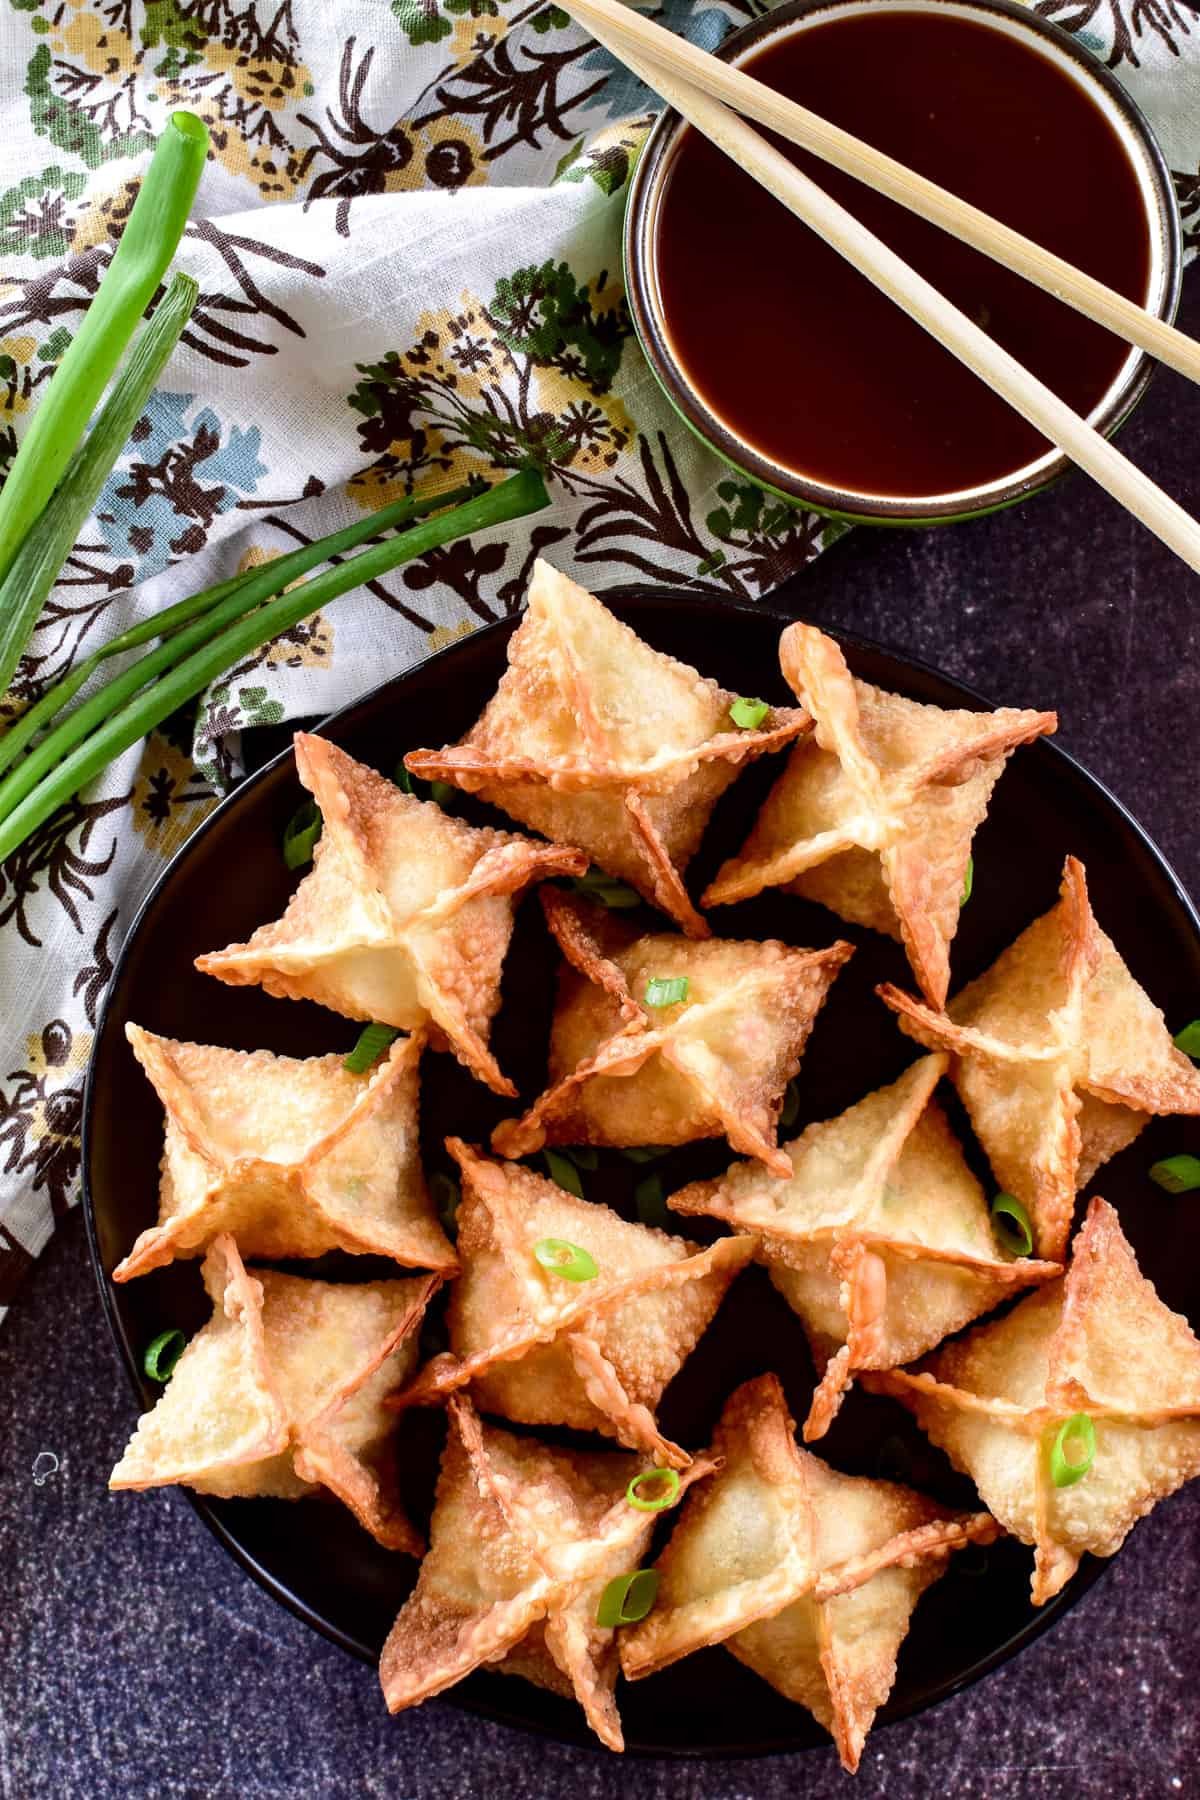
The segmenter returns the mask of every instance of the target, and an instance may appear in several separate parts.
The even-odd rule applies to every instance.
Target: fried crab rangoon
[[[709,930],[688,897],[682,878],[719,797],[748,762],[791,741],[811,724],[802,710],[768,708],[758,727],[739,729],[729,710],[739,699],[690,667],[652,649],[596,599],[542,560],[534,566],[525,615],[508,648],[508,667],[494,696],[468,735],[457,746],[412,752],[404,760],[414,774],[453,782],[559,843],[575,844],[610,875],[628,883],[695,937]]]
[[[313,1258],[332,1250],[388,1256],[407,1266],[452,1272],[458,1267],[454,1251],[441,1229],[422,1174],[418,1136],[418,1070],[423,1036],[398,1040],[375,1069],[362,1076],[346,1071],[341,1055],[296,1059],[261,1051],[247,1053],[165,1039],[127,1023],[126,1036],[165,1109],[165,1129],[158,1222],[139,1237],[112,1275],[124,1282],[180,1257],[199,1255],[221,1232],[233,1233],[244,1257]]]
[[[1061,1591],[1084,1555],[1113,1556],[1138,1518],[1200,1472],[1200,1344],[1184,1318],[1168,1309],[1141,1272],[1112,1207],[1093,1197],[1064,1278],[1027,1297],[1001,1319],[978,1327],[925,1362],[921,1369],[865,1376],[864,1384],[904,1402],[927,1434],[973,1482],[1003,1527],[1035,1550],[1033,1602],[1040,1605]],[[1073,1440],[1091,1448],[1090,1458],[1070,1455]]]
[[[579,851],[457,821],[433,802],[418,800],[324,739],[298,732],[295,739],[296,772],[321,809],[323,826],[310,873],[302,880],[281,918],[259,928],[247,942],[196,958],[196,968],[232,985],[259,985],[275,997],[312,1000],[351,1019],[375,1021],[411,1032],[430,1026],[433,1048],[447,1046],[476,1077],[502,1095],[516,1094],[486,1046],[490,1022],[500,1004],[500,981],[518,894],[530,883],[554,874],[584,874],[588,859]]]
[[[379,1673],[389,1711],[399,1712],[444,1690],[487,1663],[579,1701],[594,1732],[610,1750],[624,1749],[614,1693],[618,1664],[615,1630],[596,1624],[599,1600],[611,1579],[637,1569],[648,1546],[656,1514],[637,1511],[626,1499],[628,1484],[649,1465],[629,1454],[558,1449],[481,1423],[465,1395],[451,1396],[449,1431],[437,1487],[428,1552],[421,1565],[416,1587],[400,1611],[383,1649]],[[699,1455],[680,1479],[679,1493],[715,1465]]]
[[[416,1337],[427,1303],[441,1283],[438,1275],[340,1285],[244,1267],[233,1238],[225,1234],[215,1240],[203,1263],[204,1282],[214,1305],[212,1318],[192,1337],[156,1406],[142,1417],[108,1485],[117,1490],[180,1484],[213,1496],[299,1499],[327,1488],[347,1505],[365,1529],[386,1547],[418,1556],[423,1546],[400,1503],[393,1442],[394,1418],[384,1404],[385,1395],[413,1368],[417,1354]]]
[[[800,1317],[822,1374],[803,1433],[806,1442],[824,1436],[858,1370],[891,1368],[913,1360],[1026,1285],[1061,1275],[1061,1265],[1002,1255],[995,1244],[986,1201],[933,1094],[950,1059],[934,1054],[917,1061],[897,1082],[876,1091],[832,1120],[811,1125],[789,1146],[790,1177],[778,1178],[754,1162],[737,1164],[716,1180],[695,1182],[669,1198],[669,1205],[679,1213],[711,1215],[758,1237],[771,1278]]]
[[[843,918],[902,940],[920,988],[934,1005],[943,1005],[949,983],[949,951],[958,923],[973,835],[986,813],[992,790],[1012,750],[1056,729],[1056,714],[1005,708],[990,713],[947,709],[880,690],[852,677],[837,643],[811,625],[793,624],[782,634],[779,659],[785,678],[815,722],[814,734],[794,747],[783,772],[767,796],[746,845],[720,869],[702,897],[702,906],[729,905],[774,886],[821,903]]]
[[[622,1633],[621,1662],[626,1677],[637,1680],[707,1646],[720,1643],[788,1699],[806,1707],[834,1737],[844,1767],[854,1772],[874,1716],[892,1689],[899,1650],[920,1595],[945,1571],[950,1553],[970,1543],[991,1543],[1001,1532],[989,1514],[954,1515],[912,1490],[891,1483],[842,1475],[796,1444],[781,1384],[768,1374],[746,1383],[731,1396],[718,1423],[711,1450],[720,1470],[690,1497],[656,1566],[660,1577],[655,1607],[643,1621]]]
[[[463,1172],[463,1197],[458,1212],[458,1248],[463,1271],[451,1290],[447,1319],[452,1353],[434,1358],[398,1402],[423,1403],[470,1383],[474,1400],[485,1410],[526,1424],[559,1425],[601,1432],[674,1468],[687,1467],[689,1455],[659,1434],[654,1415],[662,1394],[693,1349],[755,1245],[750,1238],[725,1238],[707,1249],[651,1227],[627,1222],[603,1205],[582,1200],[522,1166],[491,1161],[457,1139],[446,1142]],[[537,1249],[557,1243],[590,1256],[596,1274],[574,1281],[539,1260]]]
[[[787,1175],[791,1165],[776,1145],[778,1113],[818,1012],[837,974],[854,949],[843,941],[821,950],[794,949],[779,942],[711,939],[696,943],[672,934],[639,935],[601,910],[557,890],[544,889],[541,896],[548,923],[565,956],[552,1030],[548,1088],[522,1118],[497,1126],[491,1143],[502,1154],[521,1157],[547,1144],[674,1145],[725,1135],[732,1147]]]
[[[908,1034],[928,1047],[952,1054],[951,1074],[1000,1185],[1022,1202],[1032,1221],[1038,1255],[1062,1260],[1077,1194],[1101,1165],[1134,1140],[1153,1114],[1200,1114],[1200,1071],[1174,1045],[1161,1013],[1139,986],[1091,911],[1083,865],[1069,856],[1057,905],[1027,928],[987,971],[962,989],[942,1014],[889,985],[878,990]]]

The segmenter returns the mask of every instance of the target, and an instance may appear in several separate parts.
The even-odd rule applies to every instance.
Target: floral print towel
[[[189,107],[208,121],[213,151],[178,263],[198,278],[201,299],[182,343],[72,556],[2,710],[9,717],[117,629],[207,582],[273,556],[407,490],[531,459],[545,472],[555,504],[519,529],[462,541],[344,599],[231,672],[188,717],[154,734],[37,833],[0,871],[0,1308],[77,1192],[82,1077],[114,955],[139,903],[165,862],[237,776],[241,728],[330,709],[435,648],[519,606],[532,556],[543,552],[585,582],[685,580],[736,599],[757,598],[819,551],[838,527],[747,488],[698,445],[665,405],[633,342],[621,286],[620,225],[630,170],[654,114],[654,99],[547,0],[0,0],[0,471],[7,463],[106,266],[156,135],[172,108]],[[1190,233],[1200,218],[1200,5],[1187,0],[1043,0],[1037,10],[1077,32],[1127,83],[1160,130]],[[708,48],[759,7],[756,0],[669,0],[657,17]]]

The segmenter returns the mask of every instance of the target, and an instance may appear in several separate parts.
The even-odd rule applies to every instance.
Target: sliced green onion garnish
[[[403,792],[419,799],[427,798],[449,811],[458,791],[452,784],[442,781],[426,782],[412,775],[401,760],[393,774],[393,781]]]
[[[457,1215],[461,1197],[461,1190],[457,1181],[445,1172],[435,1171],[429,1178],[429,1190],[443,1228],[447,1236],[454,1240],[457,1235]]]
[[[790,1129],[797,1121],[800,1109],[800,1097],[797,1082],[791,1081],[786,1088],[778,1122],[779,1128]]]
[[[969,856],[966,867],[963,888],[960,902],[960,906],[965,906],[971,897],[973,889],[973,873],[974,867],[973,856]]]
[[[1190,1154],[1179,1154],[1154,1163],[1149,1170],[1150,1179],[1166,1191],[1173,1194],[1182,1194],[1200,1187],[1200,1159]]]
[[[565,1240],[554,1238],[545,1238],[533,1244],[533,1254],[542,1267],[574,1282],[583,1282],[595,1279],[598,1273],[597,1264],[589,1252]]]
[[[622,1149],[620,1153],[624,1159],[636,1164],[642,1164],[654,1161],[667,1154],[667,1148],[662,1146],[641,1146]]]
[[[1096,1450],[1096,1434],[1092,1419],[1086,1414],[1078,1413],[1065,1421],[1060,1427],[1050,1448],[1050,1473],[1055,1487],[1060,1488],[1071,1486],[1083,1478],[1093,1466]],[[1069,1445],[1075,1454],[1068,1454]]]
[[[602,1592],[597,1608],[596,1621],[598,1626],[609,1628],[635,1623],[646,1617],[653,1606],[657,1593],[659,1577],[656,1569],[643,1569],[611,1579]]]
[[[308,798],[294,813],[285,828],[282,841],[282,850],[285,863],[289,871],[294,871],[311,863],[315,846],[321,835],[323,823],[322,815],[314,800]]]
[[[150,1379],[164,1384],[169,1381],[187,1345],[187,1340],[182,1330],[171,1328],[160,1333],[146,1348],[143,1359],[143,1370]]]
[[[644,999],[647,1006],[654,1008],[664,1008],[678,1004],[686,1000],[689,987],[689,977],[675,977],[673,978],[652,978],[648,980],[645,990]]]
[[[378,1022],[373,1022],[365,1026],[351,1052],[344,1058],[343,1065],[347,1071],[356,1074],[364,1073],[372,1067],[400,1034],[398,1029]]]
[[[1004,1249],[1019,1257],[1028,1256],[1033,1250],[1033,1236],[1029,1215],[1023,1204],[1015,1196],[1001,1191],[994,1198],[991,1205],[991,1214],[993,1229]]]
[[[582,1184],[579,1172],[569,1157],[555,1150],[547,1148],[542,1152],[549,1175],[560,1187],[581,1199],[584,1197]]]
[[[635,1189],[634,1198],[639,1222],[644,1225],[665,1228],[673,1222],[666,1206],[664,1184],[657,1173],[648,1176],[638,1183]]]
[[[751,730],[760,726],[770,710],[769,704],[761,700],[739,697],[730,706],[730,717],[734,725],[740,729]]]
[[[582,896],[611,909],[621,910],[635,907],[641,903],[641,896],[630,886],[608,875],[598,867],[594,866],[582,877],[575,878],[571,884]]]
[[[1175,1046],[1194,1059],[1200,1059],[1200,1019],[1192,1021],[1173,1037]]]
[[[629,1505],[637,1510],[645,1512],[656,1512],[668,1508],[677,1497],[680,1486],[680,1477],[674,1469],[658,1467],[643,1472],[633,1478],[627,1486],[626,1499]],[[653,1484],[653,1490],[648,1496],[639,1491],[644,1483]]]

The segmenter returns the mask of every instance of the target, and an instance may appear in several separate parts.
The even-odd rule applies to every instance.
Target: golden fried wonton
[[[951,1073],[998,1181],[1024,1204],[1034,1225],[1035,1246],[1041,1256],[1062,1260],[1077,1194],[1101,1164],[1132,1142],[1154,1114],[1200,1114],[1200,1071],[1174,1045],[1161,1013],[1139,986],[1091,911],[1082,863],[1068,857],[1058,904],[1026,929],[986,972],[961,990],[944,1013],[938,1013],[889,985],[878,990],[910,1036],[953,1057]]]
[[[347,1017],[415,1031],[430,1023],[435,1048],[445,1043],[472,1073],[502,1095],[516,1094],[486,1046],[490,1022],[499,1005],[501,972],[510,937],[516,897],[529,883],[554,874],[583,874],[588,862],[581,852],[490,829],[478,829],[448,815],[436,803],[418,800],[322,738],[300,733],[295,737],[296,772],[321,809],[323,825],[311,872],[301,882],[281,918],[259,928],[248,942],[196,958],[196,967],[231,985],[259,985],[276,997],[313,1000]]]
[[[551,1039],[548,1089],[520,1120],[502,1122],[493,1133],[493,1146],[504,1155],[521,1156],[549,1144],[674,1145],[723,1134],[732,1146],[785,1175],[791,1166],[776,1146],[778,1112],[818,1012],[840,968],[854,952],[850,944],[840,941],[822,950],[800,950],[775,941],[706,940],[696,943],[668,933],[640,936],[610,915],[558,890],[544,889],[541,896],[548,922],[570,966],[562,970]],[[645,997],[653,982],[684,978],[687,992],[677,1004],[651,1005]]]
[[[446,1140],[463,1173],[463,1196],[458,1212],[458,1247],[463,1272],[452,1288],[447,1317],[451,1350],[428,1365],[399,1400],[402,1405],[428,1401],[470,1382],[473,1399],[482,1409],[520,1422],[599,1431],[674,1468],[686,1467],[689,1455],[657,1432],[654,1415],[662,1393],[691,1353],[754,1246],[752,1238],[727,1238],[706,1249],[657,1229],[625,1221],[604,1205],[582,1200],[521,1165],[491,1161],[457,1139]],[[539,1263],[533,1247],[548,1240],[564,1242],[590,1254],[598,1271],[591,1280],[573,1281]]]
[[[733,903],[776,885],[825,905],[840,916],[902,940],[918,983],[933,1005],[943,1005],[949,982],[949,948],[957,927],[973,835],[986,813],[993,787],[1013,749],[1057,728],[1056,714],[1005,708],[990,713],[946,709],[883,691],[853,678],[836,643],[813,626],[790,625],[780,640],[780,663],[786,679],[816,723],[813,735],[794,747],[782,775],[771,789],[742,851],[723,865],[701,899],[704,906]]]
[[[615,1631],[595,1624],[598,1603],[609,1580],[640,1566],[657,1514],[637,1511],[625,1499],[630,1480],[649,1465],[628,1454],[556,1449],[481,1423],[465,1395],[453,1396],[427,1551],[415,1589],[401,1609],[383,1649],[379,1676],[391,1712],[421,1703],[487,1663],[578,1699],[593,1730],[609,1748],[620,1751],[624,1743],[613,1694],[618,1666]],[[714,1466],[701,1455],[681,1477],[680,1492]]]
[[[410,753],[404,761],[411,772],[455,783],[558,842],[577,845],[609,874],[629,883],[694,937],[708,934],[681,881],[718,799],[747,762],[794,739],[811,722],[801,710],[770,708],[758,729],[739,729],[729,715],[737,696],[645,643],[592,596],[540,559],[534,566],[525,616],[508,647],[508,670],[483,714],[458,746]]]
[[[389,1256],[407,1266],[453,1272],[458,1264],[426,1191],[418,1143],[418,1068],[424,1037],[399,1039],[375,1069],[359,1076],[346,1070],[340,1054],[299,1060],[262,1051],[247,1053],[165,1039],[127,1023],[126,1036],[164,1106],[166,1118],[158,1223],[141,1235],[112,1275],[122,1282],[181,1257],[197,1256],[223,1231],[234,1234],[244,1257],[315,1258],[332,1249]]]
[[[953,1515],[915,1491],[891,1483],[842,1475],[796,1445],[783,1391],[775,1375],[746,1382],[728,1400],[714,1436],[712,1456],[724,1465],[691,1496],[658,1563],[660,1581],[655,1606],[643,1622],[622,1632],[621,1665],[630,1680],[646,1676],[705,1646],[721,1643],[788,1699],[805,1706],[833,1736],[845,1768],[854,1772],[875,1713],[892,1690],[898,1653],[920,1594],[944,1572],[950,1553],[968,1543],[991,1543],[1000,1530],[989,1514]]]
[[[416,1361],[416,1335],[428,1301],[441,1283],[438,1275],[342,1286],[263,1270],[246,1272],[232,1236],[222,1235],[210,1246],[202,1271],[214,1307],[212,1319],[191,1339],[159,1401],[141,1420],[108,1484],[115,1490],[181,1484],[221,1497],[301,1498],[324,1487],[339,1497],[382,1546],[418,1555],[422,1544],[400,1505],[392,1440],[394,1420],[383,1401]]]
[[[1168,1309],[1142,1274],[1111,1205],[1093,1197],[1064,1278],[1023,1299],[1009,1314],[946,1346],[915,1371],[898,1370],[863,1378],[873,1391],[889,1393],[909,1407],[928,1436],[974,1481],[983,1500],[1012,1534],[1035,1548],[1033,1603],[1041,1604],[1060,1591],[1086,1552],[1105,1557],[1114,1554],[1135,1522],[1200,1471],[1200,1344],[1183,1317]],[[1095,1457],[1084,1476],[1060,1487],[1052,1477],[1052,1450],[1063,1424],[1081,1414],[1092,1422]],[[1067,1440],[1068,1462],[1082,1462]]]
[[[1061,1265],[1007,1257],[995,1245],[986,1197],[969,1169],[933,1092],[950,1059],[933,1054],[918,1061],[896,1082],[871,1094],[834,1119],[811,1125],[786,1149],[793,1171],[787,1179],[774,1176],[756,1162],[738,1163],[716,1180],[695,1182],[669,1198],[670,1207],[684,1214],[708,1214],[757,1235],[771,1278],[801,1318],[822,1375],[803,1434],[807,1442],[824,1435],[859,1369],[887,1369],[915,1359],[1020,1288],[1061,1274]]]

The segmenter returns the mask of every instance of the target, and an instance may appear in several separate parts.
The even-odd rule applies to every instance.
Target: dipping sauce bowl
[[[632,184],[625,224],[626,281],[634,323],[650,366],[679,414],[718,455],[759,486],[839,517],[884,523],[933,523],[977,516],[1039,492],[1064,471],[1068,459],[775,199],[671,111],[650,133]],[[955,192],[1169,320],[1175,315],[1180,285],[1182,233],[1168,168],[1145,119],[1117,81],[1070,35],[1009,0],[788,0],[727,38],[719,55]],[[1025,280],[826,164],[782,142],[779,147],[1095,426],[1109,435],[1125,420],[1147,386],[1152,360]]]

